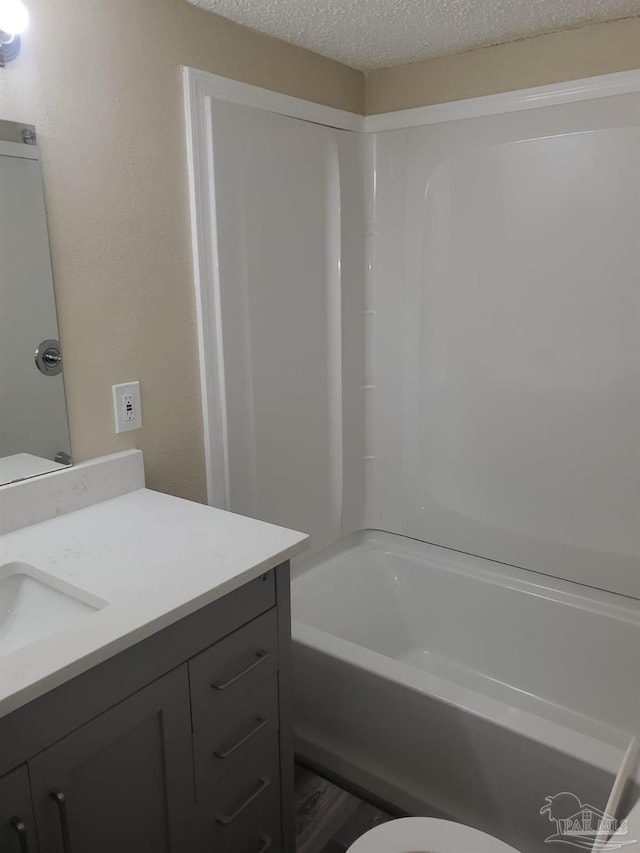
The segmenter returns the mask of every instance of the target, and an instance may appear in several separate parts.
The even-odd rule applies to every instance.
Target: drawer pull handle
[[[12,827],[15,831],[17,833],[20,847],[20,853],[29,853],[29,849],[26,826],[19,816],[14,816],[10,822]]]
[[[257,853],[264,853],[271,848],[272,844],[272,839],[268,835],[264,835],[259,838],[262,843]]]
[[[213,689],[221,691],[226,689],[248,674],[262,663],[268,659],[268,651],[260,650],[255,653],[255,659],[248,666],[226,681],[216,681],[211,685]]]
[[[69,824],[67,810],[67,802],[63,792],[56,789],[50,789],[50,797],[58,804],[63,848],[64,853],[72,853],[69,828]]]
[[[271,783],[269,778],[265,776],[258,779],[259,785],[257,789],[239,806],[230,814],[217,816],[216,821],[223,825],[227,825],[231,823],[245,811],[249,806],[253,802],[269,787]]]
[[[214,752],[215,757],[221,759],[225,759],[232,755],[238,749],[260,732],[264,727],[268,725],[269,720],[267,718],[257,717],[257,725],[232,746],[222,751],[218,751]]]

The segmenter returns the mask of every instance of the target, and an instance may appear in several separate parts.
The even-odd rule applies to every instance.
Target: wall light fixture
[[[20,50],[20,34],[27,28],[29,17],[28,12],[21,0],[0,0],[0,66],[2,67],[17,56]]]

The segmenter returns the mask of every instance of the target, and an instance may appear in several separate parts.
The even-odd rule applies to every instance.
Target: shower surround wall
[[[346,317],[360,317],[358,286],[351,286],[364,278],[366,262],[364,211],[367,139],[360,135],[238,105],[217,102],[212,105],[211,125],[214,160],[220,331],[218,337],[225,411],[219,422],[224,433],[224,469],[218,476],[218,496],[234,511],[283,524],[311,533],[316,551],[342,537],[344,502],[363,511],[364,489],[358,468],[362,463],[365,420],[361,388],[365,368],[363,335]],[[345,522],[355,529],[360,518]]]
[[[640,96],[634,94],[376,134],[376,224],[372,258],[373,282],[372,405],[370,422],[373,433],[365,525],[640,598],[640,242]]]
[[[640,454],[639,333],[640,307],[640,94],[632,93],[373,133],[342,130],[212,99],[210,111],[217,240],[218,345],[223,392],[218,433],[224,446],[223,485],[211,499],[238,511],[311,532],[315,551],[362,527],[380,529],[640,598]]]

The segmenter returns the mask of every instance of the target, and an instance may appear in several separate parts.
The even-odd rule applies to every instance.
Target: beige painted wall
[[[366,78],[366,113],[373,114],[439,103],[626,70],[640,67],[640,17],[609,23],[589,26],[412,64],[370,72]]]
[[[347,110],[363,112],[363,75],[309,52],[242,28],[179,0],[28,0],[31,24],[18,59],[0,71],[0,118],[37,124],[41,144],[56,292],[64,357],[73,454],[76,461],[131,447],[144,450],[149,487],[198,500],[205,500],[204,458],[189,223],[181,65],[188,65]],[[112,424],[111,384],[135,379],[141,380],[144,429],[116,437]]]

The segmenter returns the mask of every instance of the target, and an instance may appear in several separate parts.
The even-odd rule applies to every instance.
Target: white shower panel
[[[372,440],[366,525],[626,594],[640,596],[640,96],[635,94],[376,134],[376,228],[370,261],[374,272],[372,342]]]
[[[341,254],[342,372],[342,439],[343,443],[342,500],[342,536],[347,535],[363,528],[366,503],[366,460],[371,420],[368,406],[370,395],[367,384],[370,359],[367,346],[370,341],[369,328],[372,317],[369,308],[370,303],[371,273],[368,264],[368,250],[372,237],[373,199],[372,190],[373,158],[373,137],[364,134],[338,132],[340,187]]]
[[[218,258],[219,346],[224,362],[224,392],[229,509],[311,533],[314,548],[322,547],[340,538],[342,502],[342,365],[340,263],[341,232],[338,131],[262,110],[214,101],[211,110]]]

